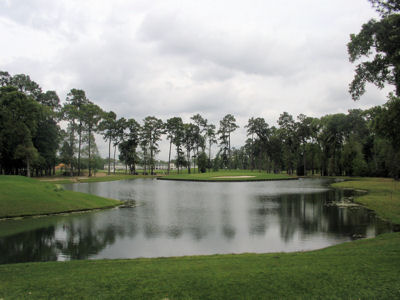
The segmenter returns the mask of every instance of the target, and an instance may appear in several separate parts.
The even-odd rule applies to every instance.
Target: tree
[[[196,143],[196,141],[199,130],[198,126],[195,125],[191,123],[187,124],[184,124],[184,132],[183,143],[186,149],[187,161],[187,166],[188,172],[190,175],[191,171],[191,151],[193,151],[195,147]]]
[[[113,111],[109,111],[111,112],[104,113],[102,120],[99,126],[99,130],[103,133],[103,138],[107,141],[108,139],[108,175],[110,175],[111,159],[111,143],[113,139],[113,135],[115,130],[116,122],[116,115]]]
[[[382,137],[386,138],[390,143],[393,149],[392,163],[392,167],[391,173],[397,180],[400,176],[400,170],[399,166],[400,160],[399,154],[400,148],[400,98],[390,95],[389,101],[381,108],[377,116],[374,127],[377,133]]]
[[[367,82],[375,84],[379,88],[383,88],[386,84],[395,85],[396,96],[400,96],[400,45],[399,41],[400,33],[400,15],[396,13],[400,11],[400,5],[398,0],[388,0],[384,1],[378,0],[369,0],[381,14],[381,19],[378,21],[372,19],[363,25],[361,31],[357,34],[350,34],[351,41],[347,44],[350,62],[353,63],[363,57],[368,58],[373,55],[372,59],[360,62],[356,67],[355,72],[355,76],[350,85],[349,92],[354,100],[358,100],[365,92],[365,85]]]
[[[113,172],[115,175],[116,167],[115,169],[116,157],[115,159],[116,154],[116,150],[119,143],[123,142],[125,135],[125,130],[127,126],[127,122],[125,118],[124,119],[123,117],[115,121],[115,128],[114,126],[112,137],[114,150],[113,161]]]
[[[278,122],[279,126],[280,124],[279,132],[283,145],[283,160],[285,164],[287,172],[292,175],[295,167],[295,160],[299,145],[299,141],[296,135],[296,124],[292,116],[286,112],[285,112],[280,115]]]
[[[166,123],[165,124],[165,128],[167,135],[167,137],[170,141],[169,149],[168,164],[168,175],[170,172],[171,150],[172,144],[174,144],[177,148],[177,159],[179,158],[180,154],[180,148],[183,131],[183,123],[181,118],[179,117],[174,117],[169,119],[168,119]],[[178,170],[178,174],[179,172],[179,164],[177,164]]]
[[[0,149],[1,167],[9,174],[13,173],[18,174],[17,168],[19,164],[17,160],[23,160],[24,162],[27,176],[30,176],[31,163],[37,156],[37,149],[33,146],[32,138],[37,134],[38,123],[42,110],[41,105],[23,93],[18,91],[13,87],[8,86],[0,88]]]
[[[42,90],[38,84],[32,80],[31,80],[29,76],[24,74],[18,74],[11,77],[10,85],[14,86],[21,92],[22,92],[28,96],[31,96],[34,100],[39,101],[39,98],[42,93]]]
[[[124,161],[127,166],[129,166],[130,172],[132,174],[136,174],[136,164],[138,161],[139,157],[136,149],[139,144],[140,140],[140,136],[141,128],[140,124],[133,119],[128,119],[126,122],[126,127],[128,131],[125,135],[124,139],[119,145],[120,157],[119,155],[120,160]]]
[[[2,87],[10,85],[11,81],[11,77],[9,73],[6,71],[0,71],[0,86]]]
[[[161,139],[161,137],[165,132],[163,121],[153,116],[149,116],[144,119],[144,123],[142,129],[142,139],[144,146],[149,149],[150,153],[150,165],[151,175],[155,174],[154,173],[154,160],[155,154],[159,152],[158,143]]]
[[[88,161],[89,177],[93,176],[92,175],[91,170],[91,152],[92,136],[94,132],[98,130],[98,124],[102,117],[103,113],[100,107],[96,105],[91,102],[89,102],[89,103],[83,106],[82,109],[82,121],[84,129],[87,133],[88,139]]]
[[[213,124],[208,124],[206,128],[205,137],[208,142],[209,150],[208,161],[209,159],[208,164],[209,168],[211,168],[211,148],[213,144],[217,143],[216,135],[215,130],[216,130],[216,126]]]
[[[220,127],[218,131],[220,142],[221,148],[223,151],[223,158],[225,166],[228,167],[230,162],[231,154],[231,133],[235,131],[235,130],[240,127],[236,124],[236,120],[234,116],[230,114],[227,114],[220,122]]]
[[[298,174],[303,173],[302,175],[307,175],[307,173],[306,152],[308,139],[311,137],[313,128],[312,127],[313,122],[313,118],[307,116],[303,114],[300,114],[297,118],[298,120],[297,125],[297,135],[300,141],[302,152],[301,154],[303,159],[303,169],[302,171],[298,170]]]
[[[66,102],[63,108],[63,114],[66,120],[70,122],[69,126],[74,127],[70,134],[74,135],[75,129],[76,128],[78,136],[78,176],[80,176],[80,172],[81,166],[80,168],[82,137],[82,109],[84,105],[88,104],[88,98],[87,100],[84,90],[72,89],[67,95]],[[71,138],[71,142],[74,140]]]

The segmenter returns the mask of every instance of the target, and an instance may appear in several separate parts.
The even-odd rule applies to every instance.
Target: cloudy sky
[[[354,104],[347,91],[353,76],[354,66],[348,60],[346,45],[349,41],[349,34],[359,32],[362,24],[377,15],[367,0],[284,0],[278,1],[262,0],[206,0],[200,1],[184,0],[116,0],[84,0],[0,0],[0,35],[3,42],[0,48],[0,70],[8,71],[12,75],[20,73],[28,74],[46,90],[56,90],[62,100],[71,88],[83,89],[91,100],[107,111],[112,110],[120,117],[133,118],[139,121],[151,114],[165,120],[173,116],[180,116],[187,122],[192,114],[200,113],[216,126],[226,113],[233,114],[241,127],[234,136],[233,143],[240,147],[245,141],[245,125],[249,117],[264,117],[270,125],[274,125],[282,112],[286,111],[295,116],[301,113],[316,117],[331,113],[345,112],[352,108],[364,108],[385,103],[387,91],[380,91],[370,86],[365,96]],[[163,150],[160,157],[165,158],[167,153]],[[102,153],[104,148],[98,140]]]

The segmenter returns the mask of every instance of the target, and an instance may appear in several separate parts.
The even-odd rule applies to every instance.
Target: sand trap
[[[213,177],[211,178],[217,179],[221,178],[222,179],[228,179],[243,178],[252,178],[257,176],[219,176],[217,177]]]

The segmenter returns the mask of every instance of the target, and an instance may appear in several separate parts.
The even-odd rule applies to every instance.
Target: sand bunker
[[[217,177],[213,177],[211,178],[218,179],[228,179],[243,178],[252,178],[257,176],[219,176]]]

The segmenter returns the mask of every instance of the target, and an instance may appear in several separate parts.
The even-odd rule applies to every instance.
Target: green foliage
[[[354,100],[358,100],[365,92],[365,86],[367,82],[375,84],[378,88],[383,88],[386,84],[395,85],[397,96],[400,96],[400,47],[398,42],[400,34],[400,15],[396,13],[400,10],[398,1],[388,1],[370,0],[382,14],[381,20],[377,21],[373,19],[362,25],[361,31],[357,34],[350,34],[351,42],[347,44],[350,61],[354,62],[364,57],[368,59],[371,55],[375,55],[372,59],[360,62],[356,67],[354,79],[350,85],[349,92]]]
[[[199,171],[202,173],[205,173],[207,169],[208,162],[208,158],[205,152],[201,152],[198,157],[198,163],[197,161]]]

